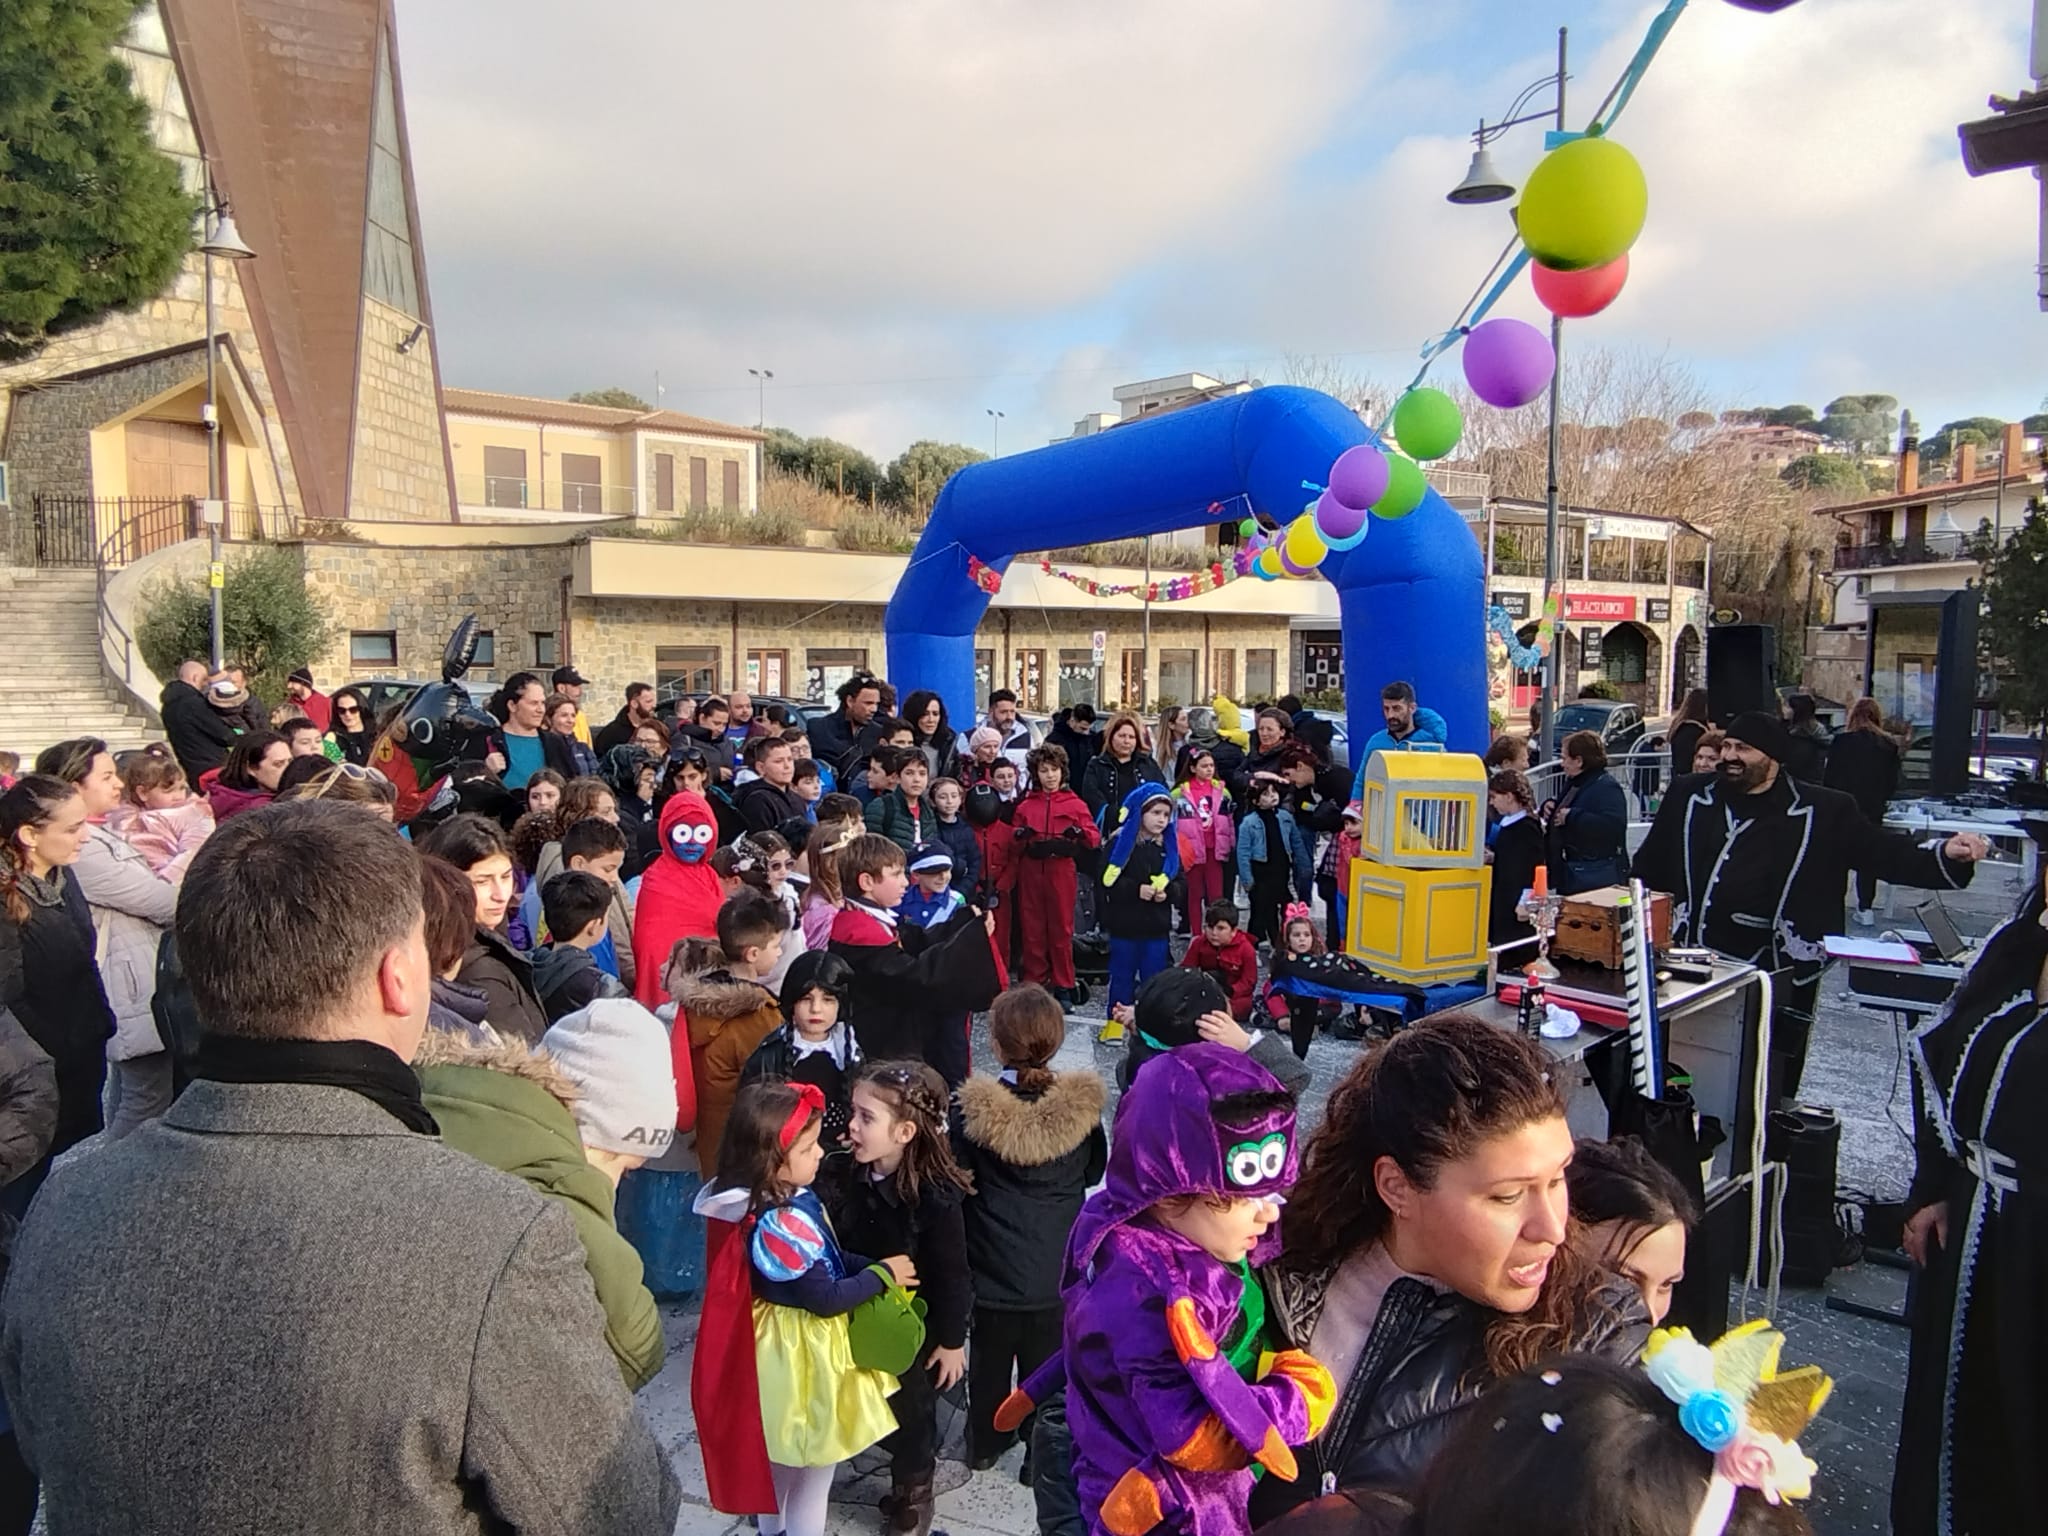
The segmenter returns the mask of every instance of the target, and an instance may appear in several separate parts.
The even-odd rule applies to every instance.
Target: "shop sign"
[[[1631,596],[1582,594],[1568,594],[1566,601],[1566,618],[1573,619],[1613,622],[1635,619],[1637,598]]]

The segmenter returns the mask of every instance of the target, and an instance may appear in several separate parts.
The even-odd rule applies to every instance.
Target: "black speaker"
[[[1715,723],[1723,726],[1741,712],[1759,710],[1777,716],[1775,629],[1771,625],[1737,624],[1709,627],[1706,636],[1706,666],[1710,713]]]
[[[1784,1164],[1787,1171],[1787,1191],[1783,1214],[1784,1255],[1783,1278],[1792,1285],[1818,1286],[1826,1279],[1841,1252],[1841,1235],[1834,1209],[1841,1122],[1832,1108],[1801,1105],[1769,1115],[1766,1131],[1766,1160]]]

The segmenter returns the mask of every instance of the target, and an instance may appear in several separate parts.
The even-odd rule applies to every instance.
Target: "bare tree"
[[[1349,366],[1337,357],[1309,354],[1288,354],[1282,359],[1281,382],[1318,390],[1332,396],[1376,428],[1390,407],[1395,391],[1387,384]]]

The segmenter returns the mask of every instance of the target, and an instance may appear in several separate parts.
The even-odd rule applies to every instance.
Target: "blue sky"
[[[612,0],[567,12],[544,0],[407,0],[399,37],[443,373],[451,384],[546,394],[619,383],[681,410],[751,423],[754,367],[773,368],[768,420],[891,455],[916,436],[990,444],[989,408],[1004,410],[1003,449],[1041,444],[1131,379],[1190,370],[1276,379],[1304,356],[1387,385],[1408,379],[1420,344],[1446,324],[1507,237],[1506,206],[1457,210],[1442,201],[1467,166],[1470,130],[1552,66],[1558,25],[1572,29],[1574,125],[1600,100],[1659,7],[1655,0],[1286,0],[1145,0],[1110,7],[1071,0],[897,0],[858,7],[803,0],[709,7]],[[2048,394],[2048,320],[2033,303],[2038,184],[2021,174],[1970,181],[1956,156],[1954,124],[2025,84],[2025,13],[2018,0],[1810,0],[1774,17],[1694,0],[1615,135],[1643,160],[1653,204],[1627,293],[1605,316],[1572,328],[1571,347],[1667,354],[1716,406],[1891,391],[1930,426],[1955,415],[2026,415]],[[1525,173],[1541,146],[1533,126],[1497,146],[1503,167]],[[1503,311],[1537,315],[1525,284]]]

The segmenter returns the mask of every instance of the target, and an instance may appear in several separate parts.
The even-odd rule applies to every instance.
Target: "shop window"
[[[1124,709],[1141,710],[1146,704],[1146,653],[1142,650],[1124,649],[1121,654],[1120,689],[1118,697]]]
[[[1092,650],[1085,648],[1062,648],[1058,653],[1059,660],[1057,706],[1062,710],[1078,703],[1099,704],[1098,673]]]
[[[827,701],[836,700],[836,690],[854,675],[868,670],[868,651],[864,648],[811,648],[806,651],[806,697],[812,700]]]
[[[1012,688],[1018,694],[1020,710],[1037,713],[1045,711],[1046,683],[1046,652],[1041,649],[1025,649],[1014,652]]]
[[[552,631],[531,633],[534,663],[537,668],[552,669],[560,665],[557,633]]]
[[[1197,652],[1192,649],[1162,649],[1159,654],[1159,678],[1158,703],[1162,707],[1168,704],[1186,706],[1195,701],[1197,682]]]
[[[1276,650],[1271,648],[1250,648],[1245,651],[1245,700],[1269,702],[1277,696],[1276,679]]]

